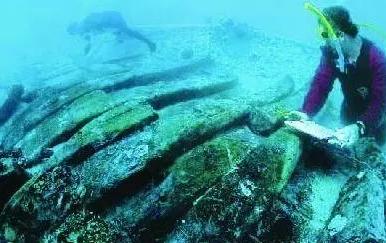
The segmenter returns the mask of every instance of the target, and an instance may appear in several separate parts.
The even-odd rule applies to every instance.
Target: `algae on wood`
[[[193,207],[182,220],[178,221],[178,225],[168,237],[168,242],[201,240],[206,241],[250,241],[253,239],[247,234],[252,226],[254,228],[261,218],[262,214],[287,182],[299,159],[301,150],[301,144],[299,139],[294,135],[287,133],[283,128],[270,137],[260,146],[251,151],[238,165],[236,169],[223,177],[220,182],[209,189],[200,197],[196,200]]]

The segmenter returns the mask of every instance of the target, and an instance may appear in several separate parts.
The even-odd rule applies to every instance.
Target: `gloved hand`
[[[292,111],[290,112],[286,115],[284,117],[285,120],[290,121],[306,121],[310,120],[310,117],[305,113],[298,111]]]
[[[341,146],[342,147],[348,147],[352,145],[357,141],[359,140],[360,136],[360,129],[358,125],[357,124],[353,124],[344,127],[336,131],[335,136],[335,138],[329,140],[329,143],[333,144],[337,144]]]

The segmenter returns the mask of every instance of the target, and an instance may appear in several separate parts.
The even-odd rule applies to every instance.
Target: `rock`
[[[2,126],[10,117],[14,115],[14,114],[18,108],[19,105],[22,101],[22,96],[24,93],[24,87],[21,85],[16,85],[12,86],[7,98],[0,108],[0,126]]]
[[[33,168],[39,170],[34,177],[29,180],[10,200],[6,206],[2,214],[2,219],[8,222],[9,227],[13,227],[20,237],[35,238],[41,233],[49,221],[53,222],[67,214],[72,207],[75,207],[85,200],[84,198],[86,189],[80,184],[80,178],[78,173],[66,167],[55,167],[56,165],[63,164],[72,158],[78,160],[83,158],[93,151],[121,136],[139,128],[157,116],[149,106],[141,106],[133,107],[125,103],[105,113],[86,126],[70,140],[55,151],[54,156],[39,167]],[[54,168],[40,176],[40,173],[49,168]],[[18,217],[23,217],[23,221],[29,223],[25,224],[18,220]]]
[[[340,174],[333,170],[327,171],[316,167],[306,168],[303,166],[298,166],[291,179],[278,198],[269,209],[263,215],[262,219],[248,234],[262,242],[316,242],[320,233],[323,229],[332,211],[335,204],[338,199],[339,193],[346,180],[346,176]]]
[[[357,142],[353,145],[353,149],[356,159],[353,163],[353,167],[358,170],[362,169],[368,169],[369,167],[380,172],[385,169],[385,158],[383,153],[381,149],[377,144],[375,138],[368,137],[364,137]],[[386,176],[382,172],[381,175]]]
[[[117,105],[122,101],[110,96],[101,91],[95,91],[81,97],[68,106],[49,118],[45,120],[32,130],[20,141],[15,146],[16,148],[20,148],[29,162],[30,166],[38,161],[42,160],[42,153],[44,149],[51,148],[72,136],[73,133],[93,119]]]
[[[2,146],[6,149],[11,149],[30,131],[45,119],[50,116],[54,114],[77,99],[88,93],[92,87],[85,85],[78,85],[64,90],[60,90],[51,88],[46,88],[43,95],[31,103],[30,103],[28,107],[19,114],[13,118],[11,122],[5,130],[2,142]]]
[[[121,232],[128,232],[132,241],[151,241],[161,236],[171,228],[174,222],[190,208],[195,200],[225,175],[236,168],[238,163],[244,158],[251,149],[258,145],[259,139],[250,139],[254,137],[249,131],[243,129],[223,135],[196,147],[176,160],[172,167],[168,170],[166,178],[158,185],[151,188],[152,189],[142,191],[135,196],[126,199],[107,212],[107,217],[110,222],[120,221],[122,226]],[[250,138],[249,141],[239,138],[238,133]]]
[[[122,139],[122,135],[130,133],[141,127],[144,121],[151,121],[155,116],[151,107],[144,105],[131,106],[126,104],[117,107],[105,113],[85,126],[69,140],[55,148],[54,155],[44,163],[27,170],[32,174],[36,175],[25,184],[11,199],[5,209],[2,218],[15,228],[16,232],[31,232],[35,238],[50,222],[65,215],[65,211],[57,209],[58,193],[44,193],[44,201],[41,196],[42,192],[34,193],[36,185],[44,178],[58,178],[53,173],[58,167],[54,166],[67,164],[73,166],[66,180],[69,184],[64,186],[68,191],[66,198],[77,197],[71,188],[84,188],[88,192],[93,192],[84,198],[82,204],[96,203],[98,207],[102,207],[133,193],[150,180],[147,176],[156,177],[171,163],[180,155],[202,142],[214,136],[221,131],[225,131],[242,123],[245,119],[248,107],[235,106],[235,103],[229,100],[210,100],[206,102],[198,101],[169,107],[160,111],[158,120],[154,125],[147,128],[136,136],[132,136]],[[19,216],[31,219],[30,226],[38,229],[26,230],[24,224],[20,224]],[[56,188],[56,180],[52,181],[43,182],[44,188]],[[67,206],[68,212],[78,205],[69,199]],[[104,148],[108,144],[115,142],[117,138],[121,138],[118,142]],[[76,175],[83,175],[82,180],[78,180]],[[30,207],[38,209],[31,211]],[[46,172],[39,176],[39,172]],[[22,205],[30,205],[28,208]]]
[[[8,241],[8,242],[12,242],[16,240],[18,239],[15,237],[17,237],[15,232],[11,229],[13,228],[6,228],[4,231],[4,239]]]
[[[99,216],[92,212],[85,211],[79,213],[70,215],[62,225],[55,231],[53,235],[48,235],[44,237],[44,240],[51,242],[95,242],[112,243],[117,242],[116,240],[117,236],[113,226],[109,224],[105,221]]]
[[[40,90],[34,90],[30,91],[26,93],[22,96],[22,101],[26,103],[30,103],[39,97],[39,95],[41,95],[39,91]]]
[[[278,199],[274,201],[271,207],[267,211],[263,213],[262,217],[258,224],[249,231],[248,235],[253,238],[257,239],[261,242],[300,242],[300,235],[304,224],[311,219],[312,210],[309,201],[307,200],[311,192],[310,180],[308,180],[306,176],[295,175],[294,177],[280,195]]]
[[[144,129],[144,131],[121,141],[96,154],[76,169],[85,172],[84,183],[93,189],[94,192],[91,201],[96,200],[102,203],[98,207],[109,204],[108,200],[124,197],[130,195],[140,189],[143,183],[148,183],[151,177],[157,177],[176,159],[181,155],[198,145],[217,135],[221,131],[225,131],[241,124],[247,113],[247,107],[239,107],[235,109],[233,101],[223,100],[215,101],[207,100],[207,102],[201,102],[193,101],[178,105],[169,107],[159,112],[159,118],[156,123]],[[116,170],[110,170],[113,166]],[[105,198],[101,200],[102,195]],[[144,180],[140,179],[142,176]]]
[[[98,200],[102,191],[108,190],[125,180],[127,176],[137,171],[126,170],[119,171],[124,164],[118,166],[119,159],[105,153],[110,153],[105,147],[155,120],[157,116],[147,102],[158,108],[163,108],[181,100],[196,98],[213,94],[232,87],[236,84],[232,76],[214,73],[207,73],[205,78],[195,76],[189,79],[174,83],[162,82],[146,87],[142,86],[107,94],[102,91],[94,91],[86,94],[75,100],[69,105],[40,123],[18,144],[30,158],[29,163],[34,155],[41,155],[47,151],[51,151],[45,160],[28,164],[28,173],[35,176],[13,197],[8,205],[15,205],[15,209],[7,208],[16,216],[30,211],[22,205],[31,205],[42,210],[29,212],[45,219],[43,222],[31,215],[31,226],[35,232],[33,238],[42,231],[42,227],[48,222],[69,213],[72,209],[81,203],[76,200],[66,200],[70,198],[78,198],[78,192],[70,188],[87,188],[96,192],[87,201]],[[117,167],[116,173],[124,172],[123,177],[108,176],[106,181],[106,175],[100,177],[93,181],[96,161],[91,160],[89,164],[79,166],[70,173],[66,173],[68,183],[63,186],[68,189],[67,194],[60,194],[53,191],[34,193],[34,185],[43,181],[47,188],[56,188],[55,181],[42,179],[39,175],[43,173],[43,178],[57,178],[55,165],[64,164],[76,165],[86,160],[100,150],[109,159],[105,161],[105,165],[99,169],[109,174],[113,165],[107,164],[112,161]],[[216,117],[213,121],[214,131],[209,126],[209,134],[228,127],[227,122],[234,123],[232,112],[228,114],[224,108],[235,104],[230,102],[227,106],[207,110],[209,115],[215,115],[214,110],[222,112],[223,116]],[[170,124],[162,122],[157,130],[161,136],[159,141],[152,141],[150,145],[140,146],[131,152],[141,154],[139,150],[143,148],[147,151],[153,143],[159,145],[158,149],[162,148],[164,139],[170,135],[162,131]],[[242,110],[235,112],[235,119],[241,121],[246,116],[247,108],[245,105]],[[85,168],[91,173],[85,180],[79,181],[78,173],[84,173]],[[57,202],[64,200],[64,208],[57,209]],[[30,231],[16,224],[17,232]],[[173,146],[162,152],[167,156],[174,148]],[[181,120],[181,125],[192,118],[187,116]],[[154,149],[153,157],[148,157],[149,161],[159,156]],[[198,119],[200,127],[206,114],[202,112],[202,119]],[[175,112],[166,110],[165,118]],[[126,99],[130,99],[133,101],[119,105]],[[180,129],[181,135],[190,130]],[[42,199],[38,194],[44,194],[46,198]],[[175,127],[176,123],[171,123],[170,128]],[[10,219],[10,225],[17,220]],[[189,128],[190,123],[186,123],[186,128]],[[63,124],[60,126],[52,125],[59,123]],[[205,131],[201,138],[207,136]],[[26,197],[22,195],[29,195],[32,197]],[[201,128],[197,127],[197,133]],[[16,206],[19,202],[21,207]],[[59,144],[51,149],[55,144]],[[126,161],[131,163],[135,161]]]
[[[75,163],[78,161],[82,161],[90,156],[102,148],[113,142],[118,138],[127,134],[129,134],[147,125],[157,119],[157,115],[149,105],[145,104],[134,104],[127,102],[113,108],[90,122],[73,135],[70,139],[54,148],[54,152],[50,159],[28,170],[32,174],[38,174],[49,168],[65,163]]]
[[[69,209],[68,204],[81,206],[82,198],[86,195],[83,188],[71,188],[71,184],[76,184],[72,181],[79,181],[81,175],[72,173],[69,167],[57,167],[52,172],[41,177],[30,180],[12,197],[9,203],[2,212],[2,229],[4,232],[8,230],[14,232],[17,237],[20,241],[26,240],[37,241],[37,235],[42,234],[46,222],[54,221],[61,217],[69,213]],[[37,204],[38,201],[44,201],[44,204]],[[23,217],[23,221],[18,221],[19,217]],[[55,205],[50,208],[44,205]],[[8,210],[13,210],[10,214]],[[38,218],[33,217],[38,214]]]
[[[135,88],[125,91],[117,92],[109,94],[99,90],[94,91],[81,97],[68,106],[49,118],[46,119],[31,131],[20,141],[16,145],[17,148],[21,148],[26,158],[31,166],[41,159],[44,151],[64,142],[86,124],[108,110],[121,103],[129,100],[148,101],[154,108],[158,109],[179,101],[207,96],[233,87],[237,83],[232,76],[223,75],[222,76],[210,75],[204,79],[193,78],[177,82],[173,85],[163,84]],[[60,123],[60,126],[55,125]]]
[[[274,198],[283,189],[296,165],[300,156],[301,146],[299,139],[295,136],[287,133],[283,130],[280,130],[268,138],[265,143],[253,150],[238,164],[237,168],[223,177],[219,183],[210,188],[200,197],[195,202],[192,209],[188,212],[186,216],[179,221],[175,229],[168,237],[167,242],[189,242],[193,240],[214,241],[252,241],[249,235],[246,235],[250,228],[256,225],[261,218],[263,213]]]
[[[106,76],[93,80],[88,80],[81,82],[71,84],[63,87],[59,86],[54,88],[45,88],[40,97],[31,103],[24,111],[17,115],[5,129],[3,139],[1,143],[5,149],[11,149],[29,132],[43,121],[67,106],[72,104],[76,100],[87,94],[96,90],[100,89],[108,93],[119,90],[126,89],[138,86],[143,86],[153,84],[165,80],[171,81],[186,78],[186,75],[201,71],[204,68],[210,68],[213,63],[212,59],[206,58],[194,60],[184,65],[178,65],[172,68],[166,68],[163,70],[155,70],[152,72],[148,70],[137,70],[137,72],[129,72]]]
[[[142,86],[152,84],[163,80],[172,81],[182,79],[188,75],[192,74],[196,72],[202,71],[203,68],[208,68],[213,64],[213,60],[209,58],[201,58],[203,59],[195,60],[185,65],[182,65],[164,70],[156,71],[139,76],[135,75],[131,75],[130,77],[121,77],[120,80],[115,80],[112,82],[103,83],[103,87],[100,87],[107,92],[110,92],[123,89],[126,89],[137,86]]]
[[[1,194],[0,201],[0,207],[2,208],[4,205],[15,192],[30,178],[25,171],[22,164],[23,160],[19,158],[0,158],[0,196]]]
[[[385,242],[384,194],[382,182],[378,175],[371,170],[360,171],[357,175],[350,178],[340,193],[340,197],[319,239],[319,242],[329,242],[333,241],[338,242]]]
[[[219,94],[224,91],[234,88],[238,83],[237,78],[233,76],[229,76],[226,74],[209,74],[204,78],[192,78],[179,83],[169,84],[174,88],[169,90],[168,91],[167,86],[162,88],[152,86],[152,96],[149,97],[148,102],[157,110],[167,106],[171,105],[188,100],[201,98],[212,95]]]
[[[331,213],[335,210],[334,206],[340,200],[342,188],[347,186],[346,182],[350,175],[358,175],[355,171],[366,170],[373,168],[378,171],[382,170],[383,157],[376,145],[373,139],[364,138],[355,145],[355,157],[345,158],[341,156],[334,156],[334,163],[327,168],[325,164],[315,162],[321,159],[319,154],[314,153],[303,157],[305,161],[305,166],[311,166],[309,167],[298,168],[297,173],[283,192],[272,208],[268,211],[257,229],[257,233],[252,233],[256,238],[263,242],[272,241],[316,242],[320,237],[321,233],[331,220]],[[331,222],[331,229],[337,231],[346,223],[345,218],[340,216]],[[354,209],[357,202],[352,202]],[[322,242],[334,241],[324,239]],[[305,153],[311,152],[306,149]],[[349,200],[356,200],[352,198]]]
[[[266,173],[262,173],[264,180],[265,186],[271,193],[277,194],[281,192],[284,187],[288,182],[296,166],[301,154],[302,146],[299,138],[295,135],[285,129],[280,129],[272,135],[269,138],[266,145],[259,151],[260,161],[265,161],[268,157],[270,162],[265,162],[266,167]],[[251,168],[254,165],[250,164]]]
[[[256,134],[264,136],[268,136],[273,133],[280,128],[283,124],[283,120],[279,113],[277,111],[276,112],[277,108],[276,106],[272,106],[262,107],[257,105],[251,104],[251,111],[249,115],[248,123],[248,127]]]

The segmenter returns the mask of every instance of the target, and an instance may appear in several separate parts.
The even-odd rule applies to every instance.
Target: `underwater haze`
[[[216,0],[210,2],[204,1],[188,1],[166,0],[161,2],[150,0],[146,0],[138,2],[132,1],[85,1],[79,1],[73,0],[62,2],[42,1],[5,0],[0,3],[1,10],[0,25],[2,31],[0,38],[0,48],[3,57],[0,64],[0,69],[3,73],[11,70],[26,58],[48,52],[56,51],[66,45],[67,37],[65,31],[69,23],[76,21],[93,12],[109,10],[116,10],[122,13],[130,26],[145,25],[156,26],[181,25],[208,24],[211,20],[223,17],[229,18],[246,23],[273,35],[291,39],[306,43],[316,43],[314,18],[304,10],[302,0],[287,1],[283,0],[263,1],[242,0],[237,2],[229,0],[224,1]],[[322,7],[338,4],[348,8],[358,23],[372,24],[382,29],[386,21],[386,17],[379,9],[383,8],[385,4],[382,0],[373,0],[369,3],[358,0],[343,0],[339,1],[329,0],[327,1],[312,1]]]
[[[245,0],[237,1],[225,0],[203,1],[188,1],[166,0],[161,2],[152,0],[136,1],[107,0],[97,1],[76,0],[62,1],[47,1],[5,0],[0,3],[1,10],[0,25],[2,32],[0,36],[0,50],[3,57],[0,61],[0,69],[3,74],[17,66],[27,58],[49,52],[53,52],[66,47],[67,38],[65,30],[70,22],[76,21],[93,12],[108,10],[116,10],[122,13],[129,25],[135,26],[142,25],[158,26],[206,24],[212,20],[222,17],[231,18],[249,24],[270,34],[299,41],[306,44],[315,43],[317,39],[315,32],[315,23],[313,17],[303,9],[303,0],[294,0],[288,1],[284,0],[262,1]],[[373,24],[384,30],[385,16],[379,9],[384,9],[385,3],[381,0],[374,0],[367,2],[356,0],[328,0],[324,1],[312,1],[322,7],[338,4],[345,6],[352,11],[355,20],[359,23]],[[369,34],[379,39],[377,35],[370,32]],[[2,79],[2,83],[8,81]]]
[[[0,242],[31,243],[61,243],[66,242],[123,243],[162,242],[175,243],[206,242],[386,242],[386,118],[386,59],[384,55],[386,36],[386,2],[382,0],[316,0],[312,1],[292,0],[139,0],[0,0]],[[342,8],[328,9],[328,19],[318,11],[334,5],[344,6],[359,27],[360,37]]]

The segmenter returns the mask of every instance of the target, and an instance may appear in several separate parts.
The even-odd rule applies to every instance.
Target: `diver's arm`
[[[359,119],[364,123],[366,129],[366,133],[374,134],[376,130],[381,124],[384,117],[385,108],[386,90],[385,92],[386,84],[386,60],[384,54],[374,46],[370,50],[370,65],[372,76],[371,95],[370,102],[367,109],[364,113]]]
[[[154,52],[156,49],[156,47],[155,43],[150,40],[140,33],[134,30],[127,28],[126,27],[125,34],[126,34],[131,37],[135,38],[146,43],[151,51]]]
[[[319,65],[314,76],[309,90],[306,96],[302,107],[300,111],[305,112],[308,116],[312,117],[317,114],[324,104],[327,98],[329,93],[332,89],[334,81],[336,77],[336,72],[334,67],[330,61],[325,54],[323,54]]]

